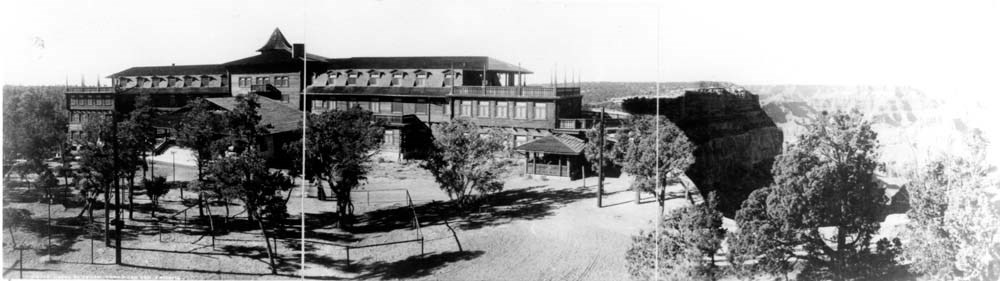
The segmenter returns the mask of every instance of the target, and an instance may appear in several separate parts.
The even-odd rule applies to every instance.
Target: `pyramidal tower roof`
[[[280,50],[286,51],[290,53],[292,52],[292,47],[290,43],[286,39],[278,27],[277,29],[276,27],[269,39],[264,46],[257,50],[259,52],[271,51]]]

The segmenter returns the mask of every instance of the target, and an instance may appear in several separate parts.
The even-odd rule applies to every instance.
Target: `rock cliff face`
[[[757,96],[745,91],[715,88],[686,91],[683,95],[662,100],[660,112],[677,125],[696,146],[694,153],[696,160],[686,174],[705,197],[712,191],[716,191],[720,202],[720,208],[728,215],[733,214],[750,192],[771,182],[771,167],[775,157],[782,152],[783,133],[761,107]],[[622,106],[627,111],[639,114],[655,112],[655,103],[646,101],[624,102]]]

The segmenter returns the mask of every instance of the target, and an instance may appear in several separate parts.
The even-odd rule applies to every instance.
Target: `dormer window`
[[[209,87],[212,81],[217,79],[213,77],[208,75],[204,75],[200,77],[200,87]],[[225,81],[227,80],[223,77],[220,81],[220,86],[225,86]],[[198,81],[199,79],[195,78],[194,81]],[[249,83],[249,80],[247,80],[247,83]]]
[[[131,81],[132,80],[126,77],[121,77],[119,80],[119,87],[127,87],[128,85]]]
[[[185,76],[183,82],[183,87],[192,87],[194,82],[197,80],[194,77],[190,76]]]
[[[339,72],[329,72],[328,74],[327,72],[328,78],[326,84],[327,85],[334,85],[337,78],[339,78],[340,74]]]
[[[160,87],[160,83],[164,80],[162,78],[158,77],[153,77],[152,82],[151,88],[156,88]]]
[[[176,87],[177,83],[179,80],[177,77],[171,76],[167,78],[167,87]]]
[[[347,85],[349,86],[353,86],[357,85],[357,79],[359,78],[360,74],[361,73],[353,72],[348,74]]]
[[[378,83],[378,78],[379,80],[382,76],[382,72],[373,71],[368,72],[369,76],[368,86],[376,86]]]
[[[416,86],[418,87],[422,87],[427,86],[427,79],[429,78],[430,74],[431,73],[425,72],[421,72],[416,74]]]
[[[401,86],[401,84],[406,75],[402,72],[396,72],[392,74],[392,79],[390,83],[390,86]]]

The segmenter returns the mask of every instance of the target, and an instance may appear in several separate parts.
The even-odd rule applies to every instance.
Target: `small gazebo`
[[[567,135],[548,135],[534,140],[519,146],[514,149],[525,153],[526,159],[525,174],[561,177],[566,177],[572,179],[578,179],[583,177],[583,172],[581,168],[585,165],[585,159],[583,152],[585,146],[585,142],[578,138]]]

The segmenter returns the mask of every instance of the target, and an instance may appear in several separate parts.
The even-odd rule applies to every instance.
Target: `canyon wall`
[[[660,101],[660,112],[678,126],[689,138],[696,147],[694,152],[695,162],[686,173],[703,195],[707,196],[709,192],[716,191],[720,202],[720,209],[728,215],[733,214],[745,198],[754,190],[769,184],[771,180],[770,170],[776,156],[782,153],[783,133],[760,106],[758,96],[743,90],[719,88],[687,90],[683,95],[670,98],[665,98]],[[622,105],[623,109],[634,114],[648,114],[655,113],[655,103],[650,99],[639,98],[624,101]]]

